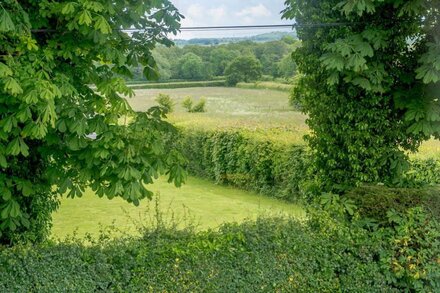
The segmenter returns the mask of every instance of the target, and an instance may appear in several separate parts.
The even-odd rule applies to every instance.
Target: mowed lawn
[[[189,177],[187,184],[178,189],[172,184],[167,183],[165,179],[160,179],[151,186],[151,190],[160,194],[157,201],[157,194],[151,202],[147,199],[143,200],[138,208],[118,198],[110,199],[97,197],[92,191],[88,191],[82,198],[68,199],[62,198],[60,208],[53,216],[52,237],[57,238],[63,238],[75,232],[81,237],[88,233],[96,237],[102,227],[107,227],[113,225],[124,232],[134,235],[138,234],[136,226],[140,224],[147,226],[151,224],[154,217],[157,203],[164,220],[169,222],[172,218],[182,226],[188,224],[196,224],[198,229],[217,228],[221,223],[236,221],[240,222],[246,219],[254,219],[258,216],[280,215],[285,216],[304,217],[305,213],[300,206],[280,200],[237,189],[230,187],[217,185],[207,180]]]

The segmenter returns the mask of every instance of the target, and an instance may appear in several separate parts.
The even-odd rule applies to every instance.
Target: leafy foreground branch
[[[126,86],[123,76],[131,76],[129,67],[140,65],[144,68],[144,74],[149,80],[157,76],[157,67],[151,52],[156,44],[171,45],[165,34],[177,33],[181,16],[169,0],[153,1],[25,1],[5,0],[0,4],[0,242],[9,244],[19,240],[42,241],[49,231],[51,214],[58,206],[57,197],[62,194],[72,197],[81,196],[86,187],[90,187],[98,196],[111,198],[119,196],[134,204],[153,194],[144,187],[161,174],[167,173],[177,186],[182,183],[185,175],[181,166],[183,159],[176,151],[165,150],[163,136],[174,128],[163,121],[164,109],[155,107],[144,113],[135,113],[130,107],[125,98],[133,95],[133,90]],[[130,36],[120,29],[133,28],[151,28],[145,32],[134,33]]]
[[[124,292],[355,292],[401,292],[406,290],[429,292],[436,292],[440,289],[439,242],[439,225],[418,208],[410,209],[403,213],[388,213],[386,224],[374,226],[355,215],[346,203],[337,197],[327,198],[326,210],[310,212],[308,221],[302,223],[292,219],[272,218],[246,222],[242,224],[225,224],[216,231],[194,232],[189,229],[179,231],[164,224],[143,231],[143,237],[112,240],[104,234],[97,242],[87,245],[79,240],[71,240],[60,243],[46,243],[35,246],[17,246],[0,251],[0,292],[90,292],[95,291]]]

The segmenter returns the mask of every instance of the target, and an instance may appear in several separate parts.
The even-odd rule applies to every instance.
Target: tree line
[[[181,47],[177,46],[168,47],[164,46],[159,46],[153,51],[153,55],[157,63],[160,81],[179,80],[207,80],[222,76],[228,75],[228,71],[236,75],[231,79],[231,83],[235,83],[241,81],[257,80],[264,75],[270,78],[279,78],[288,79],[294,76],[296,71],[296,66],[291,57],[292,52],[299,46],[299,41],[290,36],[285,36],[281,40],[262,43],[258,43],[250,41],[209,46],[195,45],[189,45]],[[134,80],[146,80],[142,72],[141,66],[132,68],[133,75]]]

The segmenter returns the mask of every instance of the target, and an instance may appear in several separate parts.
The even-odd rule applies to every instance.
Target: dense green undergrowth
[[[355,216],[350,222],[337,220],[332,213],[325,211],[311,212],[306,222],[283,218],[261,219],[240,224],[225,224],[216,231],[193,232],[190,228],[177,231],[174,225],[166,225],[159,221],[154,229],[144,230],[141,238],[130,237],[112,240],[105,234],[98,240],[86,243],[82,240],[69,239],[61,243],[47,242],[36,246],[18,245],[11,248],[0,249],[0,292],[92,292],[96,291],[115,292],[401,292],[405,290],[429,292],[440,290],[438,225],[418,209],[411,209],[403,213],[389,215],[387,225],[368,230]]]
[[[188,160],[188,169],[191,174],[211,179],[219,183],[230,184],[238,187],[289,200],[303,200],[316,186],[310,168],[310,152],[302,145],[292,145],[278,142],[267,139],[258,139],[248,131],[232,130],[198,130],[183,128],[178,142],[182,151]],[[396,183],[396,186],[407,187],[414,187],[432,186],[440,184],[440,161],[435,159],[412,159],[410,168],[400,182]],[[415,195],[421,191],[416,189],[406,191]]]

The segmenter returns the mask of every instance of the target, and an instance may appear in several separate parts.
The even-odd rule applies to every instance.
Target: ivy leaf
[[[13,31],[15,30],[15,26],[8,12],[4,9],[0,12],[0,32],[4,32]]]

